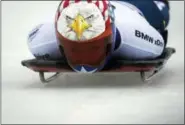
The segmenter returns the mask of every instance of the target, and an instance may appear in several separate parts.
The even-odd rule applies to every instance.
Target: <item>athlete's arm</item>
[[[116,7],[115,12],[116,22],[116,26],[120,34],[121,39],[121,43],[119,47],[115,52],[117,54],[128,57],[136,59],[156,58],[156,57],[160,56],[163,51],[164,47],[164,42],[163,38],[159,32],[149,24],[146,20],[142,15],[142,13],[137,10],[138,9],[133,7],[133,6],[123,2],[112,2],[112,4]]]

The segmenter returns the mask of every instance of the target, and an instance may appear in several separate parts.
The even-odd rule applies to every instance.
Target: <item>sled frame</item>
[[[138,61],[132,62],[134,61],[121,60],[117,60],[117,62],[114,66],[114,59],[113,62],[112,67],[107,67],[102,71],[100,72],[115,72],[113,71],[120,72],[139,72],[140,74],[141,79],[143,82],[147,82],[149,81],[159,73],[164,67],[168,60],[176,51],[174,48],[166,48],[165,52],[164,53],[168,52],[167,53],[166,55],[164,54],[163,56],[165,57],[161,57],[155,60],[150,60]],[[22,61],[22,65],[27,67],[28,68],[33,68],[31,69],[39,73],[39,76],[42,83],[48,83],[54,80],[62,73],[73,72],[69,67],[64,67],[67,66],[62,64],[66,64],[67,63],[62,63],[60,64],[60,62],[55,65],[57,65],[56,67],[54,66],[54,70],[47,70],[40,68],[42,69],[37,69],[40,65],[41,67],[44,62],[45,64],[45,61],[41,60],[41,64],[40,62],[38,63],[31,60],[24,60],[26,61]],[[46,79],[45,73],[47,73],[48,72],[52,73],[51,72],[55,73],[55,74],[47,78]],[[137,69],[133,70],[128,70],[127,67],[127,66],[132,65]],[[141,67],[143,68],[137,67],[138,63],[139,65],[141,64],[146,66]],[[148,72],[152,72],[152,74],[148,76],[145,74]],[[54,63],[49,61],[49,65],[54,65],[56,64],[52,64]],[[121,69],[119,71],[119,66],[122,65]],[[115,70],[108,70],[112,68],[115,68]],[[65,68],[60,70],[61,67]],[[115,67],[117,67],[117,71],[116,69]],[[126,71],[125,69],[126,67]],[[37,67],[34,67],[35,66]],[[58,66],[60,67],[57,67]],[[138,69],[139,68],[141,69]]]
[[[45,72],[39,72],[39,76],[42,83],[48,83],[54,80],[58,77],[60,77],[58,76],[62,73],[58,72],[57,72],[53,75],[48,78],[45,77]]]

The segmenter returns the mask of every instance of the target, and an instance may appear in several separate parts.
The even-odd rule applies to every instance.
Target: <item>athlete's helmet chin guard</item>
[[[73,1],[67,0],[63,0],[59,5],[57,12],[55,21],[56,31],[60,46],[63,48],[65,56],[69,64],[74,71],[81,72],[88,72],[92,73],[99,70],[103,68],[107,60],[113,49],[113,42],[115,38],[115,34],[114,17],[114,9],[110,2],[106,0],[102,0],[100,1],[96,0],[92,0],[83,1],[77,0]]]

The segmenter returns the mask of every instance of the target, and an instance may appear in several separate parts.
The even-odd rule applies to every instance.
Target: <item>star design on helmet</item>
[[[92,70],[90,70],[86,69],[83,65],[80,70],[74,69],[76,72],[83,73],[93,73],[97,71],[97,68]]]

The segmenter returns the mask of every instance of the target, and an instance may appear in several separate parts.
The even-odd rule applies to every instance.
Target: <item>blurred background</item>
[[[127,124],[131,123],[135,124],[140,123],[146,124],[155,123],[165,124],[169,123],[173,124],[184,123],[184,1],[170,1],[171,11],[171,18],[169,27],[169,37],[168,46],[174,47],[177,51],[168,62],[164,70],[158,76],[148,83],[142,83],[142,82],[138,73],[125,73],[103,74],[86,75],[68,74],[63,75],[51,83],[44,85],[39,80],[38,74],[22,66],[20,61],[33,58],[27,47],[27,36],[29,31],[38,24],[43,22],[48,19],[54,19],[54,15],[56,11],[59,1],[2,1],[2,5],[1,34],[2,38],[1,47],[1,52],[2,92],[2,124],[33,124],[35,123],[50,124],[87,123]]]

